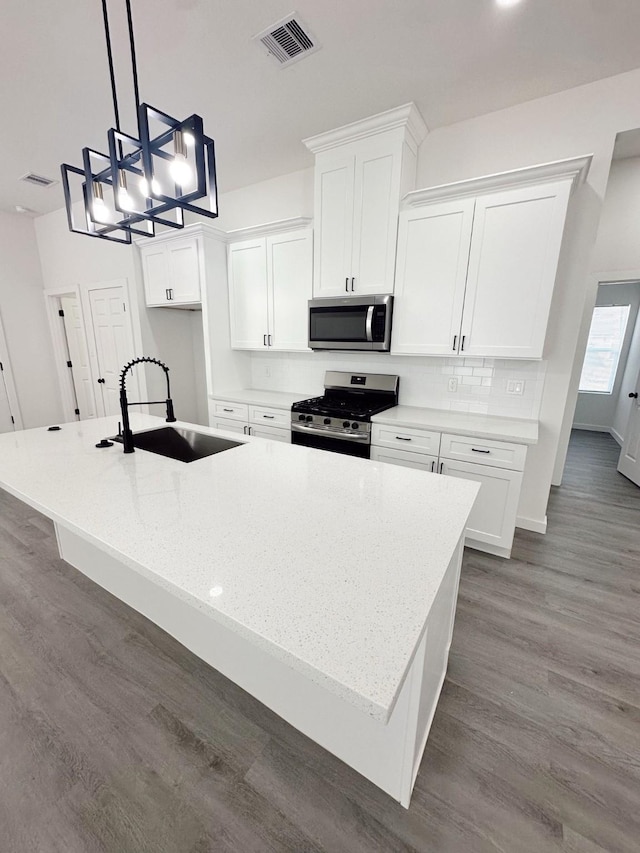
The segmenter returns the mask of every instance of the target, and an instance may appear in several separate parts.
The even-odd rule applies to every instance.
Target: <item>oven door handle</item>
[[[291,430],[295,432],[315,434],[320,437],[326,437],[355,442],[369,443],[369,433],[354,434],[348,433],[340,433],[299,423],[291,423]]]
[[[374,305],[369,305],[367,310],[366,321],[366,338],[367,342],[373,342],[373,338],[372,325],[373,321]]]

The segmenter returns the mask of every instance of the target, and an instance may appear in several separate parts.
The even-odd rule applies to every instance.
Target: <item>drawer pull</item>
[[[232,413],[235,410],[231,408],[223,408],[223,411],[226,412]]]
[[[442,474],[443,472],[444,462],[440,462],[439,469],[439,473]]]
[[[433,474],[435,467],[435,460],[432,460],[431,467],[431,471]]]
[[[273,419],[276,417],[272,415],[268,415],[264,414],[263,417],[263,418],[268,419]]]
[[[406,441],[410,441],[413,440],[409,437],[396,436],[395,438],[398,440]]]
[[[478,449],[473,447],[470,449],[474,452],[480,453],[489,454],[491,451],[487,449]]]

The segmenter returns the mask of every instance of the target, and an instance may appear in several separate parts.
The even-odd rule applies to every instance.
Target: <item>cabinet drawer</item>
[[[440,432],[422,430],[411,428],[395,427],[379,424],[373,424],[372,435],[372,445],[382,447],[433,455],[438,456],[440,445]]]
[[[235,403],[223,400],[214,399],[209,401],[209,412],[210,418],[220,418],[236,420],[248,421],[248,406],[244,404]]]
[[[370,460],[385,462],[402,466],[424,470],[433,473],[437,472],[438,468],[438,460],[436,456],[408,451],[383,448],[372,445]]]
[[[526,455],[526,446],[487,439],[477,439],[472,437],[443,434],[440,449],[441,458],[475,463],[519,471],[523,471]]]
[[[249,406],[249,421],[253,424],[257,424],[272,427],[278,427],[290,430],[291,416],[290,409],[279,409],[256,406]]]

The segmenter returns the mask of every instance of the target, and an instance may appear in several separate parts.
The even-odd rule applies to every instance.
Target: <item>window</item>
[[[598,306],[594,308],[585,358],[580,381],[579,390],[583,392],[608,394],[612,393],[630,311],[630,305],[614,305],[612,306]]]

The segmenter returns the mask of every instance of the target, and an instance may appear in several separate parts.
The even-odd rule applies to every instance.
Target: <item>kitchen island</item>
[[[98,450],[94,444],[115,431],[114,418],[65,424],[55,433],[44,428],[0,435],[0,486],[53,520],[62,558],[154,622],[200,657],[407,807],[444,677],[453,625],[465,525],[478,490],[476,483],[250,437],[227,451],[187,464],[143,451],[125,456],[120,445]],[[133,431],[165,425],[161,418],[132,414]],[[235,439],[239,437],[183,423],[196,430]]]

